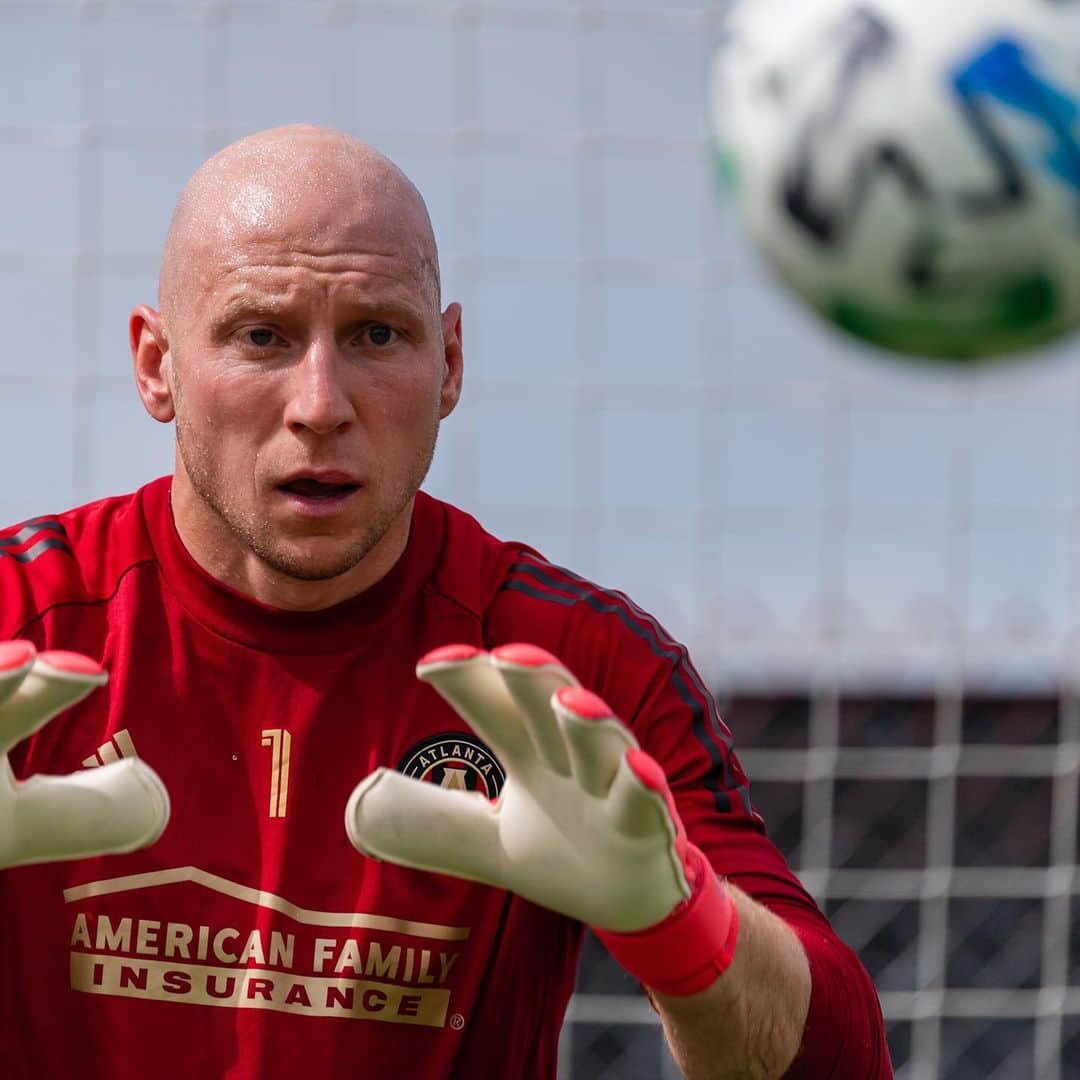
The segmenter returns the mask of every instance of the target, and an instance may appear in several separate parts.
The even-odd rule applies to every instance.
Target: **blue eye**
[[[392,328],[383,324],[375,324],[368,328],[368,336],[373,345],[380,346],[388,345],[393,341],[394,332]]]
[[[263,348],[272,344],[275,336],[272,330],[265,328],[256,328],[248,331],[248,336],[251,343],[257,347]]]

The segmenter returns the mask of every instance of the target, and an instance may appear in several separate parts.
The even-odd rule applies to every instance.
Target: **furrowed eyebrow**
[[[359,321],[377,322],[382,321],[423,325],[423,315],[417,307],[406,302],[393,299],[383,300],[357,300],[350,306],[355,318]]]
[[[289,301],[271,296],[253,297],[245,294],[227,299],[212,320],[212,325],[216,328],[224,327],[242,318],[265,318],[271,320],[288,316],[291,306]],[[425,326],[424,313],[416,306],[400,300],[388,299],[356,299],[351,306],[351,316],[357,321],[386,322],[400,322],[419,329]]]
[[[288,310],[288,303],[272,297],[235,296],[226,301],[212,319],[212,324],[216,327],[222,327],[242,317],[267,318],[271,319],[279,317]]]

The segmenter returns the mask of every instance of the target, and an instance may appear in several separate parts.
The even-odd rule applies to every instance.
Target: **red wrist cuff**
[[[706,989],[732,962],[737,941],[738,917],[734,900],[699,850],[691,849],[693,855],[701,862],[698,887],[693,895],[664,920],[652,927],[633,933],[620,933],[593,928],[596,935],[619,964],[648,988],[670,995],[688,995]]]

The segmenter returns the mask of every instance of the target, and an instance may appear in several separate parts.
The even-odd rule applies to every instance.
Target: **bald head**
[[[188,304],[197,302],[209,279],[222,265],[239,267],[264,257],[267,250],[285,250],[315,257],[351,244],[367,246],[414,267],[418,278],[430,292],[435,313],[440,309],[440,292],[437,248],[428,212],[420,192],[396,165],[368,144],[343,133],[308,125],[294,125],[255,133],[224,148],[200,166],[181,193],[168,232],[159,278],[159,305],[168,328],[183,322]]]

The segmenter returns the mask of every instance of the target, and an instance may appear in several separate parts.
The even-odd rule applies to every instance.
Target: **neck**
[[[178,534],[186,550],[201,568],[223,584],[263,604],[288,611],[317,611],[326,609],[360,594],[373,586],[391,570],[403,553],[408,542],[414,499],[410,500],[383,535],[359,562],[343,573],[329,579],[307,580],[293,577],[267,563],[242,542],[219,515],[196,493],[183,470],[177,469],[172,486],[172,511]]]

